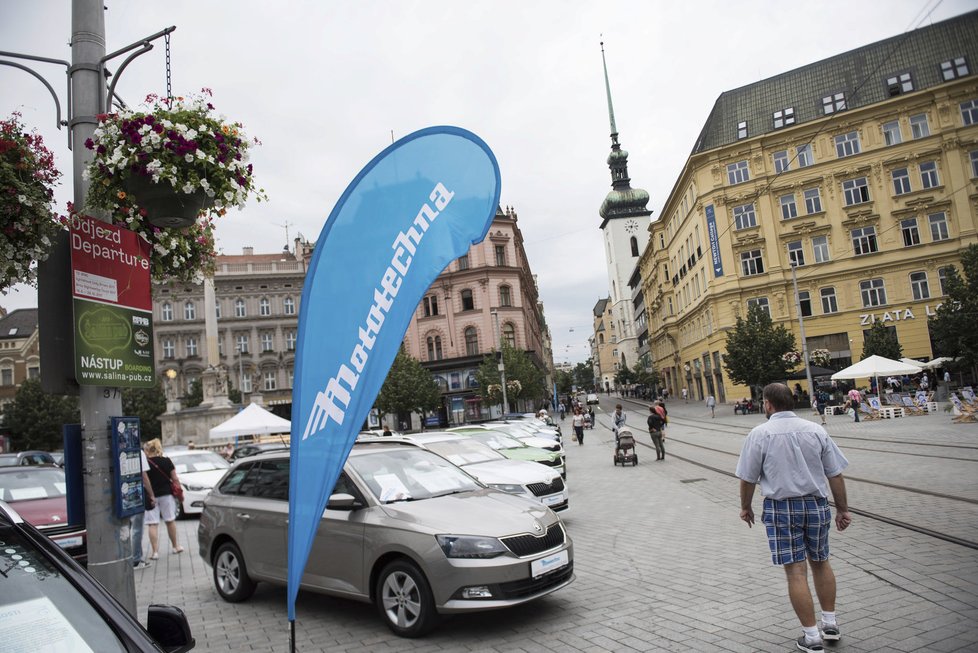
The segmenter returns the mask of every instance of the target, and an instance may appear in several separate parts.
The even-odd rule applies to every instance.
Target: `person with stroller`
[[[583,445],[584,433],[584,427],[585,421],[584,414],[580,407],[575,407],[572,419],[572,425],[574,430],[575,438],[579,445]]]
[[[656,460],[664,460],[665,456],[664,441],[665,437],[664,432],[665,421],[658,411],[656,404],[649,407],[650,413],[647,419],[647,423],[652,441],[655,447],[657,456]]]
[[[626,425],[626,416],[620,403],[616,405],[615,411],[613,414],[613,430],[617,444],[619,431]]]

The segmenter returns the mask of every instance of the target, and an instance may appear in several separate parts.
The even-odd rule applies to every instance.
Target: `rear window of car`
[[[61,497],[66,496],[66,484],[64,472],[58,468],[40,468],[18,467],[16,471],[6,471],[0,474],[0,500],[10,502]]]

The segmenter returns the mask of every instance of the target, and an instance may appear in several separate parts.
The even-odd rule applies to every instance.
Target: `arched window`
[[[472,292],[469,288],[461,291],[460,295],[461,299],[462,309],[464,311],[474,310],[474,301]]]
[[[195,304],[191,301],[186,301],[184,308],[184,320],[194,320],[196,315]]]
[[[270,302],[267,298],[261,298],[259,302],[259,316],[271,316]]]
[[[235,300],[234,306],[235,308],[235,317],[246,317],[246,312],[245,301],[239,298]]]
[[[499,294],[500,306],[507,307],[512,306],[511,291],[510,286],[506,285],[501,285],[499,288]]]
[[[475,327],[469,327],[464,330],[464,335],[466,350],[466,355],[473,356],[479,354],[479,349],[478,336]]]
[[[605,342],[604,336],[603,334],[599,334],[599,344],[602,344],[602,346]]]
[[[286,297],[283,301],[284,314],[289,315],[294,315],[296,311],[295,310],[295,300],[291,297]]]
[[[429,361],[440,360],[443,358],[442,345],[440,336],[428,336],[426,340],[428,359]]]
[[[630,239],[631,256],[638,257],[639,255],[639,251],[637,238],[633,235]]]
[[[503,325],[502,334],[503,342],[510,347],[516,349],[516,337],[515,328],[512,323],[507,322]]]
[[[174,313],[172,305],[168,302],[161,305],[161,319],[164,321],[172,321],[174,317]]]

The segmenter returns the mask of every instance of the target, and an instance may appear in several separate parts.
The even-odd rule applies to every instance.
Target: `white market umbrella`
[[[932,370],[942,367],[946,364],[954,361],[956,359],[952,357],[938,357],[928,362],[923,364],[924,368]]]
[[[209,430],[209,440],[227,439],[245,435],[265,435],[291,432],[291,422],[275,415],[256,404],[249,404],[247,407],[228,420]]]
[[[904,357],[900,359],[900,363],[901,362],[918,367],[922,371],[927,365],[922,362],[917,360]]]
[[[832,375],[832,380],[876,378],[876,387],[879,388],[878,376],[884,376],[910,374],[917,374],[921,372],[920,364],[910,364],[876,355],[872,355]]]

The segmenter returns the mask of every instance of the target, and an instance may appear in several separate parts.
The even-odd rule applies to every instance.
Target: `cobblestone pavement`
[[[504,611],[446,617],[434,632],[422,640],[402,640],[389,633],[372,606],[303,592],[297,601],[297,650],[302,651],[476,651],[480,652],[605,651],[792,651],[800,630],[787,599],[783,573],[771,565],[763,528],[748,529],[740,520],[737,480],[680,458],[731,471],[744,434],[764,417],[721,415],[712,421],[702,404],[671,401],[666,461],[656,462],[647,437],[639,436],[639,466],[624,468],[612,465],[613,441],[606,412],[616,400],[603,397],[597,429],[587,431],[584,446],[567,442],[571,510],[561,514],[575,543],[575,583],[535,603]],[[871,519],[858,517],[848,531],[830,536],[839,589],[838,612],[844,638],[829,651],[978,651],[978,551]],[[137,598],[143,618],[148,603],[175,603],[187,612],[200,651],[287,651],[286,590],[261,584],[252,599],[242,604],[224,603],[214,591],[210,570],[197,555],[195,519],[178,523],[184,554],[172,555],[163,543],[159,562],[136,576]],[[975,499],[978,425],[952,425],[948,416],[940,414],[881,423],[832,420],[828,427],[852,463],[846,475]],[[889,511],[909,522],[925,520],[933,530],[953,531],[978,541],[973,505],[854,481],[850,483],[851,505]],[[924,450],[940,459],[897,453],[915,448],[884,440],[915,442],[926,438],[936,446]],[[637,434],[644,434],[644,406],[624,402]]]

